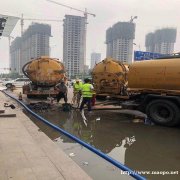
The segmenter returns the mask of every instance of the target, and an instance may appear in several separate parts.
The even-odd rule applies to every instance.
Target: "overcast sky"
[[[90,53],[95,52],[101,53],[103,59],[105,58],[106,52],[106,47],[105,40],[106,32],[107,28],[120,21],[129,21],[132,16],[138,16],[138,18],[134,20],[136,24],[135,40],[134,41],[138,46],[134,46],[134,50],[140,50],[145,51],[145,35],[150,32],[153,32],[157,29],[170,27],[177,28],[177,38],[175,46],[175,51],[178,52],[180,51],[180,22],[179,24],[180,16],[180,0],[108,0],[54,0],[60,3],[79,9],[84,10],[86,7],[88,12],[96,14],[96,18],[88,14],[87,39],[87,53],[86,51],[87,64],[89,64],[90,58]],[[19,16],[20,17],[23,12],[25,18],[57,19],[63,20],[65,14],[76,15],[83,16],[83,13],[60,6],[52,3],[45,0],[0,0],[1,5],[0,8],[0,14],[15,16]],[[63,29],[62,22],[42,22],[44,23],[51,24],[52,32],[52,37],[50,38],[51,54],[52,57],[62,59],[63,49],[62,42],[63,44]],[[9,67],[9,62],[8,39],[3,36],[0,40],[0,68]],[[20,36],[20,22],[18,22],[11,35],[12,37]],[[24,29],[28,28],[32,21],[25,21]]]

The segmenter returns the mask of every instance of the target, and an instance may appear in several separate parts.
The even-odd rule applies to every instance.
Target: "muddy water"
[[[38,112],[39,114],[47,119],[54,124],[62,128],[98,149],[130,168],[139,172],[149,179],[162,179],[173,180],[180,179],[180,176],[176,173],[180,171],[180,128],[170,128],[151,125],[146,125],[143,123],[132,123],[133,116],[118,113],[118,111],[95,111],[90,115],[86,115],[87,119],[88,119],[87,126],[83,123],[82,118],[79,111],[74,110],[70,112],[64,112],[59,108],[52,111]],[[94,179],[132,179],[124,174],[122,177],[122,172],[118,169],[109,163],[73,141],[58,132],[55,131],[37,120],[33,120],[40,128],[44,132],[53,140],[76,162]],[[175,173],[172,175],[167,175],[168,173]],[[162,175],[162,174],[166,173],[166,175]]]

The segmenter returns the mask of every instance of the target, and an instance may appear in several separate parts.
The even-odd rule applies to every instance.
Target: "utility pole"
[[[10,51],[11,43],[11,38],[14,39],[14,37],[10,36],[8,36],[9,45],[8,43],[9,47],[9,68],[13,68],[11,66],[11,55]]]
[[[23,13],[21,16],[21,38],[23,34],[23,28],[24,24]]]

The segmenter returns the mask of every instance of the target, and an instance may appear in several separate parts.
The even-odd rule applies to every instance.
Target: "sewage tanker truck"
[[[111,97],[118,98],[121,102],[122,106],[139,110],[147,114],[150,119],[157,124],[168,126],[174,126],[180,124],[180,57],[172,57],[168,59],[147,60],[145,61],[135,62],[129,65],[127,70],[123,69],[121,64],[111,59],[106,59],[101,62],[95,66],[92,72],[94,86],[98,96],[105,96],[107,95]],[[103,84],[107,84],[108,87],[105,90],[106,86]],[[119,73],[117,70],[119,67]]]
[[[58,92],[57,91],[55,88],[55,85],[61,80],[66,80],[65,74],[65,70],[64,66],[58,59],[46,57],[47,56],[41,57],[37,59],[34,59],[23,66],[22,70],[25,76],[27,76],[30,80],[32,82],[23,86],[23,94],[26,94],[30,99],[30,97],[39,96],[56,96]]]

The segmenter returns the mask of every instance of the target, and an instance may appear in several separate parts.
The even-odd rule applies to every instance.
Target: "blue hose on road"
[[[81,140],[75,136],[69,133],[55,125],[50,122],[42,117],[35,113],[30,109],[22,102],[16,98],[10,95],[4,91],[1,92],[3,92],[10,97],[15,100],[19,103],[31,114],[36,118],[40,120],[46,124],[53,128],[59,132],[65,135],[71,139],[72,139],[85,147],[91,151],[95,153],[115,166],[124,171],[125,171],[125,174],[127,174],[133,177],[138,180],[145,180],[147,179],[143,177],[138,174],[129,168],[119,162],[107,155],[88,144]]]

